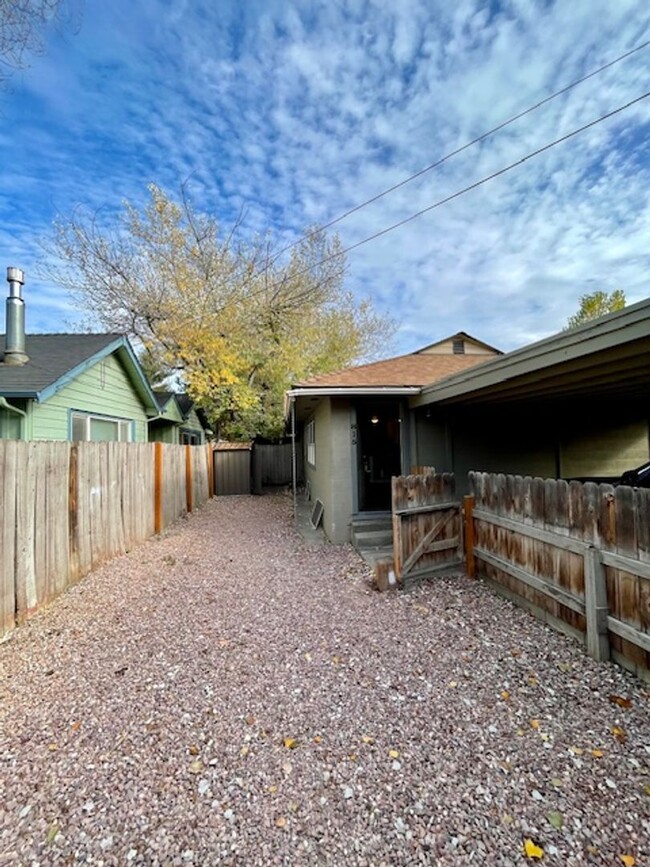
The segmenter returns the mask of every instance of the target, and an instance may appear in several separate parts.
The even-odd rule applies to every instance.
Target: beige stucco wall
[[[306,423],[313,419],[315,423],[315,466],[310,465],[306,459],[306,446],[305,442],[305,478],[310,484],[312,500],[319,499],[324,503],[323,528],[328,538],[335,544],[342,544],[350,541],[350,523],[353,507],[353,489],[356,479],[353,473],[349,400],[322,398],[311,415],[306,418]]]
[[[499,354],[493,350],[475,343],[468,338],[464,338],[464,354],[471,355],[482,355],[493,356]],[[453,354],[453,340],[449,339],[440,342],[422,351],[423,354]]]

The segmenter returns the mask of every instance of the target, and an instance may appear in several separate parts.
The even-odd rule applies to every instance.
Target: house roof
[[[322,375],[297,383],[294,387],[297,392],[304,388],[314,389],[349,388],[351,392],[358,388],[378,387],[389,388],[400,388],[405,387],[418,388],[456,373],[486,362],[491,356],[483,355],[424,354],[417,352],[363,365],[348,368],[331,373]]]
[[[412,407],[427,404],[486,400],[490,401],[563,395],[569,397],[587,392],[593,396],[611,394],[641,401],[647,400],[650,393],[650,298],[613,313],[495,358],[489,358],[476,370],[458,372],[443,381],[428,383],[411,402]]]
[[[111,333],[93,334],[76,333],[64,334],[35,334],[26,336],[26,350],[30,358],[24,365],[9,365],[0,363],[0,395],[9,398],[28,398],[42,402],[64,387],[95,363],[114,353],[119,357],[148,411],[157,413],[158,407],[156,399],[128,340],[123,335]],[[0,337],[0,356],[4,355],[5,337],[4,333]]]

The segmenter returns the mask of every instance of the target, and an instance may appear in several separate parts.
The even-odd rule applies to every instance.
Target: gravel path
[[[351,548],[309,547],[291,529],[289,500],[283,496],[216,499],[168,532],[100,569],[0,645],[0,865],[376,865],[529,864],[543,851],[542,864],[650,865],[649,694],[639,681],[612,666],[593,663],[577,646],[463,576],[438,581],[409,595],[379,595],[370,589],[367,572]]]

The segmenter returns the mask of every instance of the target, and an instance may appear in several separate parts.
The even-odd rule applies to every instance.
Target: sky
[[[472,0],[381,0],[219,0],[110,0],[66,0],[77,5],[76,25],[45,29],[42,51],[0,91],[0,271],[9,265],[25,268],[28,331],[69,331],[81,317],[68,295],[48,277],[44,249],[54,220],[68,217],[78,205],[97,212],[100,222],[110,228],[124,200],[143,204],[153,182],[175,196],[186,180],[194,203],[230,228],[242,213],[241,236],[272,230],[281,245],[294,241],[307,226],[321,225],[397,183],[582,76],[650,39],[648,0],[519,0],[501,3]],[[650,99],[645,99],[598,125],[348,254],[346,285],[358,298],[370,297],[377,310],[395,318],[398,328],[386,355],[408,352],[461,330],[502,349],[512,349],[561,330],[585,293],[622,288],[630,304],[650,296]],[[346,248],[443,199],[650,90],[650,46],[333,226]]]

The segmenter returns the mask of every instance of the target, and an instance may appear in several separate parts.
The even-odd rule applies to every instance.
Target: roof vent
[[[465,342],[463,338],[453,338],[452,345],[453,354],[465,354]]]
[[[5,350],[3,360],[5,364],[17,366],[25,364],[29,359],[25,349],[25,306],[22,296],[22,287],[24,283],[24,273],[21,269],[13,267],[7,267],[7,280],[9,284],[9,296],[6,301],[6,323]]]

